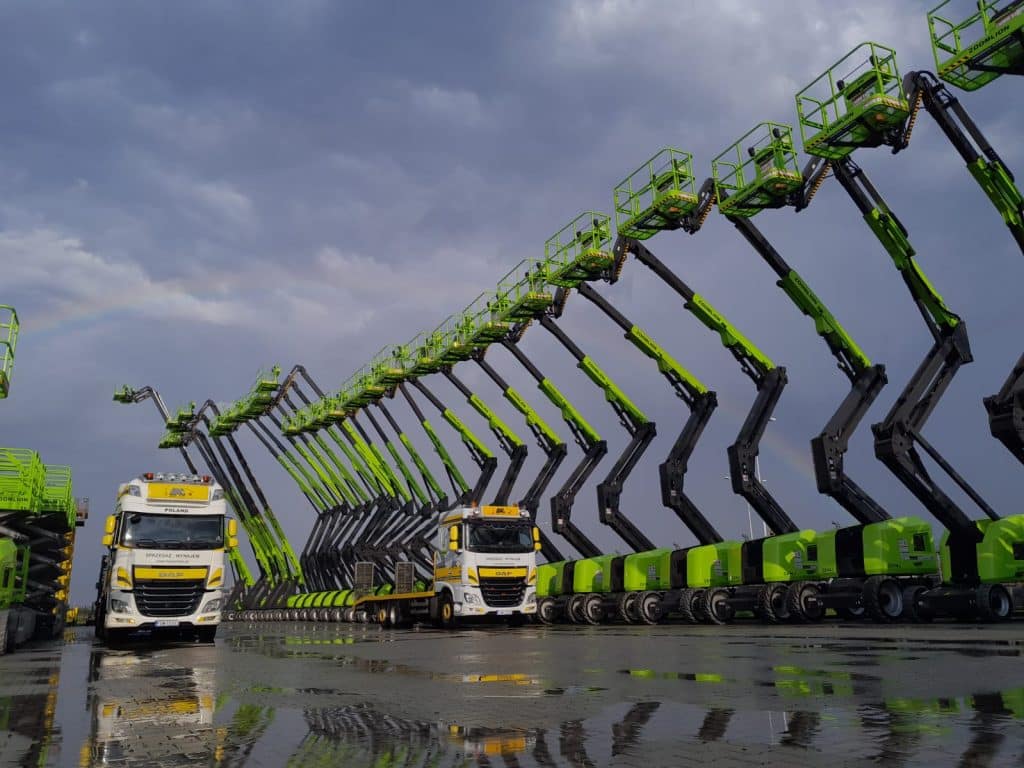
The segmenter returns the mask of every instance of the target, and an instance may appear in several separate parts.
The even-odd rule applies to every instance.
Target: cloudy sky
[[[8,104],[0,119],[0,300],[16,306],[24,323],[11,398],[0,404],[3,443],[39,449],[46,461],[74,465],[77,494],[91,497],[93,518],[80,537],[73,598],[89,600],[98,560],[100,529],[118,482],[146,469],[178,469],[177,457],[154,449],[161,429],[152,406],[114,406],[109,396],[121,384],[157,386],[172,407],[192,399],[231,401],[244,393],[263,365],[304,363],[325,388],[333,388],[384,345],[404,341],[464,306],[521,258],[541,256],[544,239],[584,209],[608,210],[613,185],[658,149],[669,144],[691,151],[702,177],[712,157],[761,119],[794,122],[794,93],[858,42],[873,39],[896,47],[903,68],[932,66],[923,3],[794,1],[785,13],[764,11],[764,3],[725,1],[450,3],[213,2],[159,6],[130,3],[6,3],[0,10],[0,80]],[[1021,254],[949,145],[925,116],[909,151],[863,150],[857,157],[910,229],[921,263],[951,305],[969,321],[976,361],[961,372],[929,425],[928,435],[1001,511],[1016,512],[1020,466],[989,436],[980,397],[995,392],[1019,352]],[[771,489],[799,524],[810,527],[848,521],[841,508],[815,493],[808,445],[848,387],[823,344],[773,284],[773,276],[725,221],[714,214],[699,234],[664,233],[649,245],[790,373],[790,381],[762,450],[762,468]],[[925,514],[873,458],[868,423],[881,419],[931,341],[891,264],[836,183],[829,181],[809,210],[768,212],[756,220],[874,359],[887,363],[891,382],[850,447],[848,470],[895,514]],[[683,310],[680,301],[639,264],[603,293],[718,393],[721,405],[691,465],[687,488],[726,536],[747,531],[745,504],[728,490],[725,451],[752,400],[753,388],[718,341]],[[658,504],[657,469],[679,428],[685,411],[653,369],[594,308],[576,298],[562,324],[658,424],[659,436],[625,490],[622,509],[658,542],[688,544],[691,536]],[[542,330],[533,329],[523,346],[619,451],[626,436],[597,392]],[[963,100],[1012,168],[1023,168],[1019,83],[1004,79]],[[310,527],[312,511],[258,444],[241,439],[297,548]],[[567,438],[566,430],[508,355],[498,349],[491,360]],[[625,548],[597,523],[592,487],[581,493],[575,519],[603,547]],[[523,425],[476,369],[466,366],[464,376],[522,434]],[[487,430],[443,379],[432,388],[484,434]],[[535,448],[526,471],[540,467]]]

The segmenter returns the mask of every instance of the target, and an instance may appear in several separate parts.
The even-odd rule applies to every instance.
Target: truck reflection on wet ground
[[[760,636],[703,636],[664,629],[567,634],[533,627],[519,632],[389,632],[370,627],[279,625],[228,625],[217,644],[108,650],[92,643],[90,629],[71,633],[64,645],[38,646],[0,660],[0,765],[157,766],[176,765],[517,766],[667,766],[709,764],[852,765],[862,764],[991,766],[1020,763],[1024,757],[1024,671],[1019,668],[1016,633],[951,629],[916,637],[889,637],[879,644],[853,631],[817,638],[786,628],[763,631]],[[617,659],[648,662],[643,666],[601,665]]]

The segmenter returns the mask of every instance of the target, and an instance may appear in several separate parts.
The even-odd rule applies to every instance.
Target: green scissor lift
[[[1012,598],[1004,583],[1018,581],[1024,576],[1024,516],[1000,517],[922,435],[923,427],[960,366],[972,360],[965,322],[948,307],[918,265],[906,229],[850,156],[856,147],[891,146],[900,141],[899,126],[912,113],[896,69],[895,53],[872,42],[856,48],[796,96],[805,151],[829,161],[837,178],[893,261],[934,339],[934,344],[883,421],[873,426],[876,455],[946,529],[940,548],[942,584],[931,588],[915,587],[902,597],[907,615],[923,620],[943,614],[1001,620],[1012,612]],[[924,451],[988,518],[975,522],[938,486],[918,452]],[[863,123],[876,129],[851,135],[842,122],[821,117],[860,108]],[[870,108],[856,105],[877,104],[883,91],[894,112],[884,120],[872,120]]]

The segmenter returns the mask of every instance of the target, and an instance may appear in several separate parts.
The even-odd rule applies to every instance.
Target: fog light
[[[207,613],[219,611],[221,608],[223,600],[220,597],[206,602],[202,608],[201,613]]]
[[[110,609],[112,613],[128,613],[130,610],[130,604],[126,601],[115,598],[111,598],[110,603]]]

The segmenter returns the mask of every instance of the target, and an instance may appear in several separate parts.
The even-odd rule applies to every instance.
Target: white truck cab
[[[515,506],[462,506],[440,516],[434,560],[434,591],[439,600],[438,611],[442,624],[449,623],[454,617],[523,616],[536,613],[536,552],[540,547],[540,536],[527,511]],[[445,619],[446,604],[452,618]]]
[[[110,642],[141,631],[185,639],[213,640],[220,621],[226,575],[225,546],[235,546],[236,522],[227,518],[223,489],[208,476],[153,473],[149,472],[119,486],[115,512],[106,519],[103,543],[107,549],[101,568],[96,607],[96,635]]]

